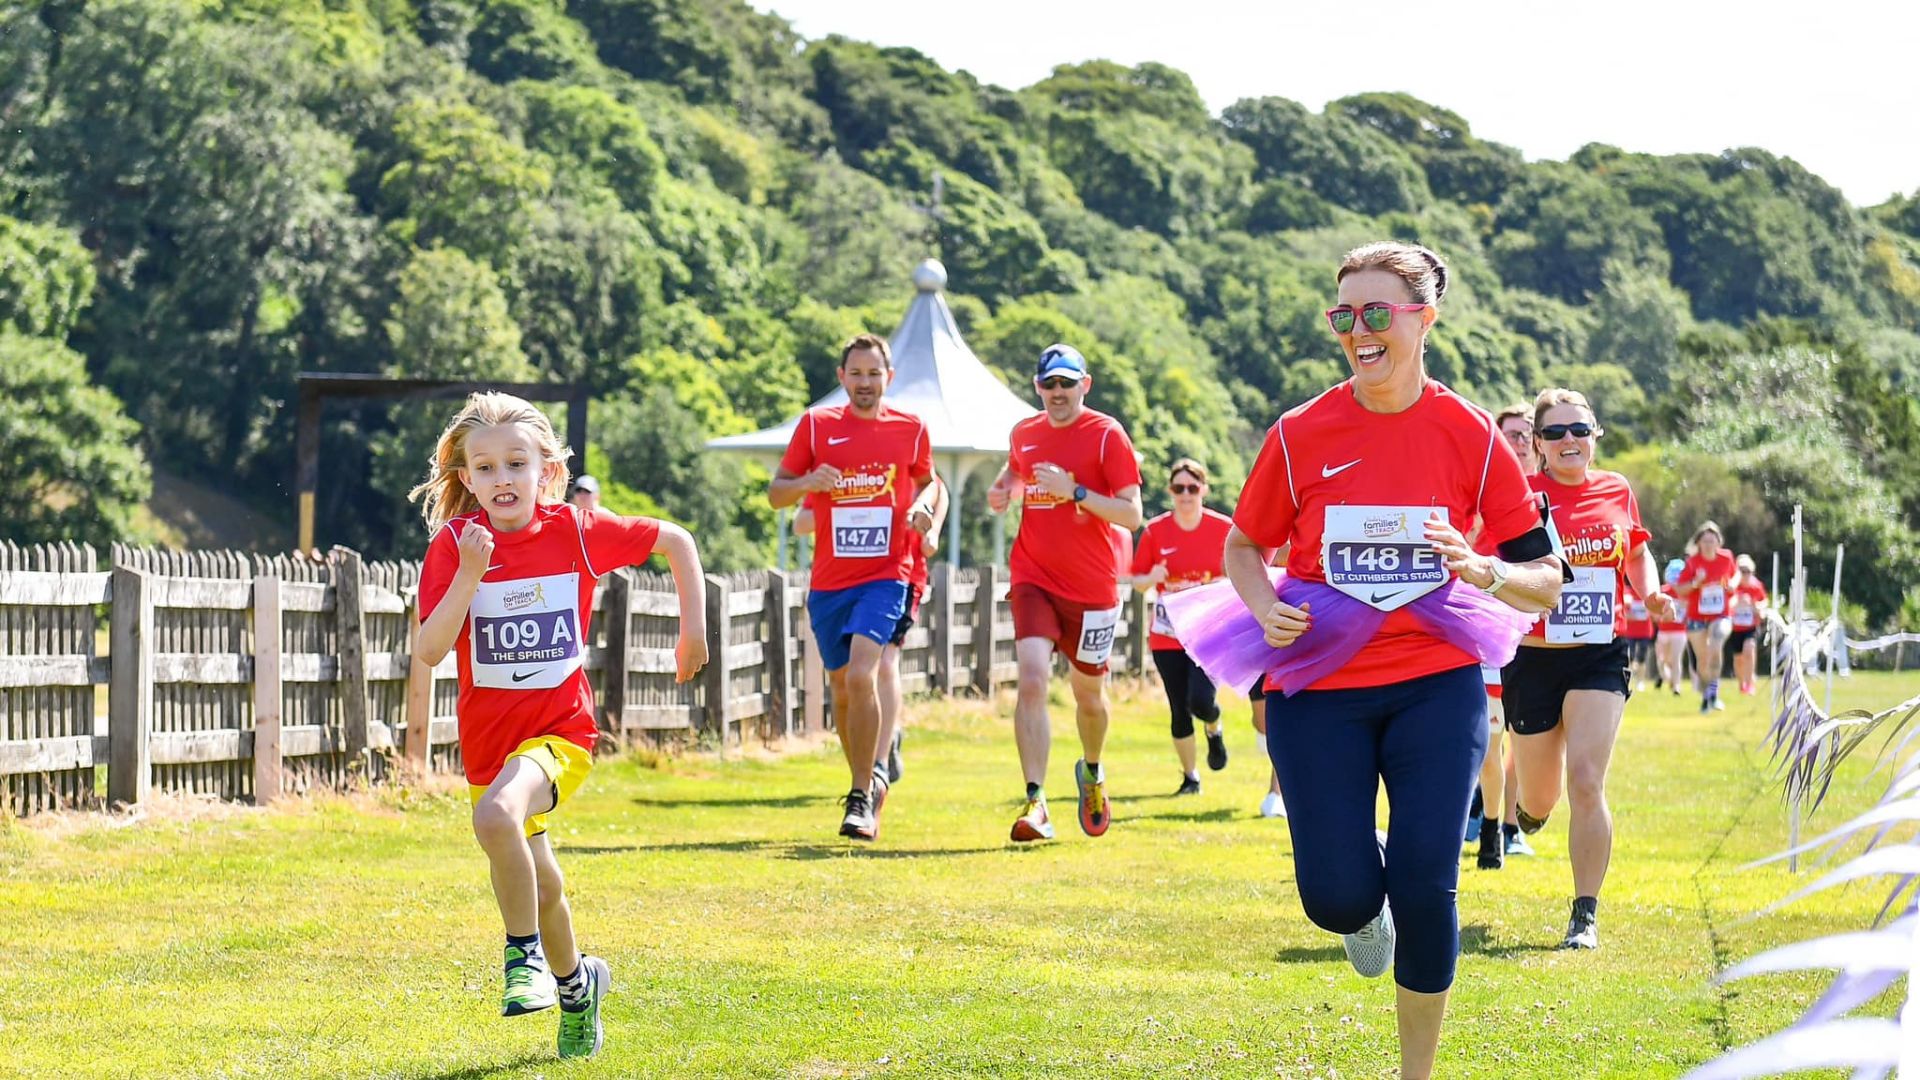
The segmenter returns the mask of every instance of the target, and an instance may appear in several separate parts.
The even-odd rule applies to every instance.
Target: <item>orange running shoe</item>
[[[1025,810],[1012,826],[1011,839],[1015,842],[1028,842],[1053,839],[1055,834],[1048,813],[1045,798],[1032,798],[1027,801]]]
[[[1104,789],[1104,779],[1094,780],[1085,762],[1082,758],[1075,763],[1075,776],[1079,794],[1079,821],[1084,833],[1091,837],[1101,836],[1107,831],[1111,817],[1111,808]]]

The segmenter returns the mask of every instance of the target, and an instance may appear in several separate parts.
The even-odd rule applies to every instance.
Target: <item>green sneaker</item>
[[[550,1008],[557,1003],[555,979],[542,958],[536,954],[531,956],[517,946],[508,945],[505,952],[505,984],[502,1006],[502,1016],[517,1016]]]
[[[562,1005],[558,1036],[558,1053],[562,1058],[594,1056],[602,1048],[604,1037],[601,1008],[605,996],[612,988],[610,969],[602,958],[583,955],[580,962],[587,984],[587,998],[584,1006],[576,1010]]]

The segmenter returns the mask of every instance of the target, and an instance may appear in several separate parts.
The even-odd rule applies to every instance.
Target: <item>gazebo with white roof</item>
[[[960,497],[969,474],[983,463],[999,463],[1008,455],[1011,427],[1038,411],[1005,386],[966,346],[942,293],[948,275],[940,262],[927,258],[914,270],[912,279],[918,293],[889,342],[895,377],[883,400],[890,407],[919,416],[927,423],[938,471],[949,487],[947,559],[958,562],[960,537]],[[777,427],[708,441],[707,449],[746,453],[774,462],[783,454],[801,417],[795,417]],[[838,385],[814,407],[844,404],[848,396]],[[781,562],[785,564],[786,528],[783,511],[780,530]]]

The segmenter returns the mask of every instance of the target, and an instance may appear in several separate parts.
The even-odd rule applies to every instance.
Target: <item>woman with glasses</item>
[[[1208,769],[1224,770],[1228,759],[1214,683],[1196,666],[1174,633],[1163,598],[1204,584],[1223,576],[1223,548],[1233,520],[1203,505],[1209,490],[1206,466],[1188,457],[1172,464],[1168,485],[1174,509],[1148,521],[1134,550],[1129,582],[1142,591],[1158,588],[1162,596],[1155,602],[1149,644],[1170,707],[1172,736],[1183,776],[1175,795],[1199,794],[1200,789],[1194,719],[1205,724]],[[1276,779],[1262,805],[1262,816],[1284,816]],[[1252,689],[1257,730],[1261,727],[1263,687],[1257,682]]]
[[[1547,616],[1533,627],[1503,674],[1509,730],[1513,733],[1519,782],[1518,819],[1523,832],[1537,833],[1560,798],[1563,769],[1571,815],[1568,840],[1576,893],[1562,948],[1597,948],[1597,899],[1607,871],[1612,845],[1612,819],[1605,795],[1605,779],[1623,711],[1631,691],[1628,644],[1621,635],[1623,586],[1649,598],[1649,615],[1665,616],[1670,599],[1656,590],[1658,575],[1633,491],[1622,475],[1593,467],[1596,444],[1602,432],[1587,398],[1575,391],[1557,388],[1543,391],[1535,401],[1534,430],[1543,467],[1530,483],[1546,494],[1555,531],[1574,575]]]
[[[1423,354],[1448,284],[1446,267],[1432,251],[1389,241],[1350,251],[1337,270],[1338,302],[1326,315],[1353,377],[1283,415],[1269,431],[1241,498],[1226,547],[1226,571],[1251,620],[1217,630],[1235,641],[1249,627],[1267,677],[1268,746],[1287,804],[1302,908],[1317,925],[1343,935],[1348,959],[1363,976],[1395,972],[1402,1078],[1430,1077],[1458,954],[1457,889],[1460,829],[1487,741],[1486,697],[1479,664],[1504,662],[1534,614],[1553,607],[1563,575],[1518,461],[1488,414],[1427,376]],[[1501,556],[1476,555],[1460,531],[1478,519]],[[1289,561],[1277,585],[1268,575],[1265,553],[1286,545]],[[1391,808],[1385,836],[1375,831],[1375,799],[1383,781]]]

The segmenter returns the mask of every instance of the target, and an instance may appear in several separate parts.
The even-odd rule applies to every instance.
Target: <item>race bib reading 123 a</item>
[[[568,573],[480,583],[470,610],[472,675],[475,686],[505,689],[544,689],[559,686],[582,664],[581,623],[578,610],[579,574]]]
[[[1616,572],[1613,567],[1573,567],[1573,581],[1564,585],[1557,606],[1546,614],[1545,638],[1548,642],[1562,644],[1603,644],[1613,641],[1614,609],[1616,594]]]
[[[1327,507],[1323,535],[1322,563],[1327,584],[1381,611],[1393,611],[1442,586],[1450,577],[1444,560],[1425,537],[1425,522],[1435,516],[1446,522],[1446,508],[1429,506],[1366,506],[1342,505]]]

